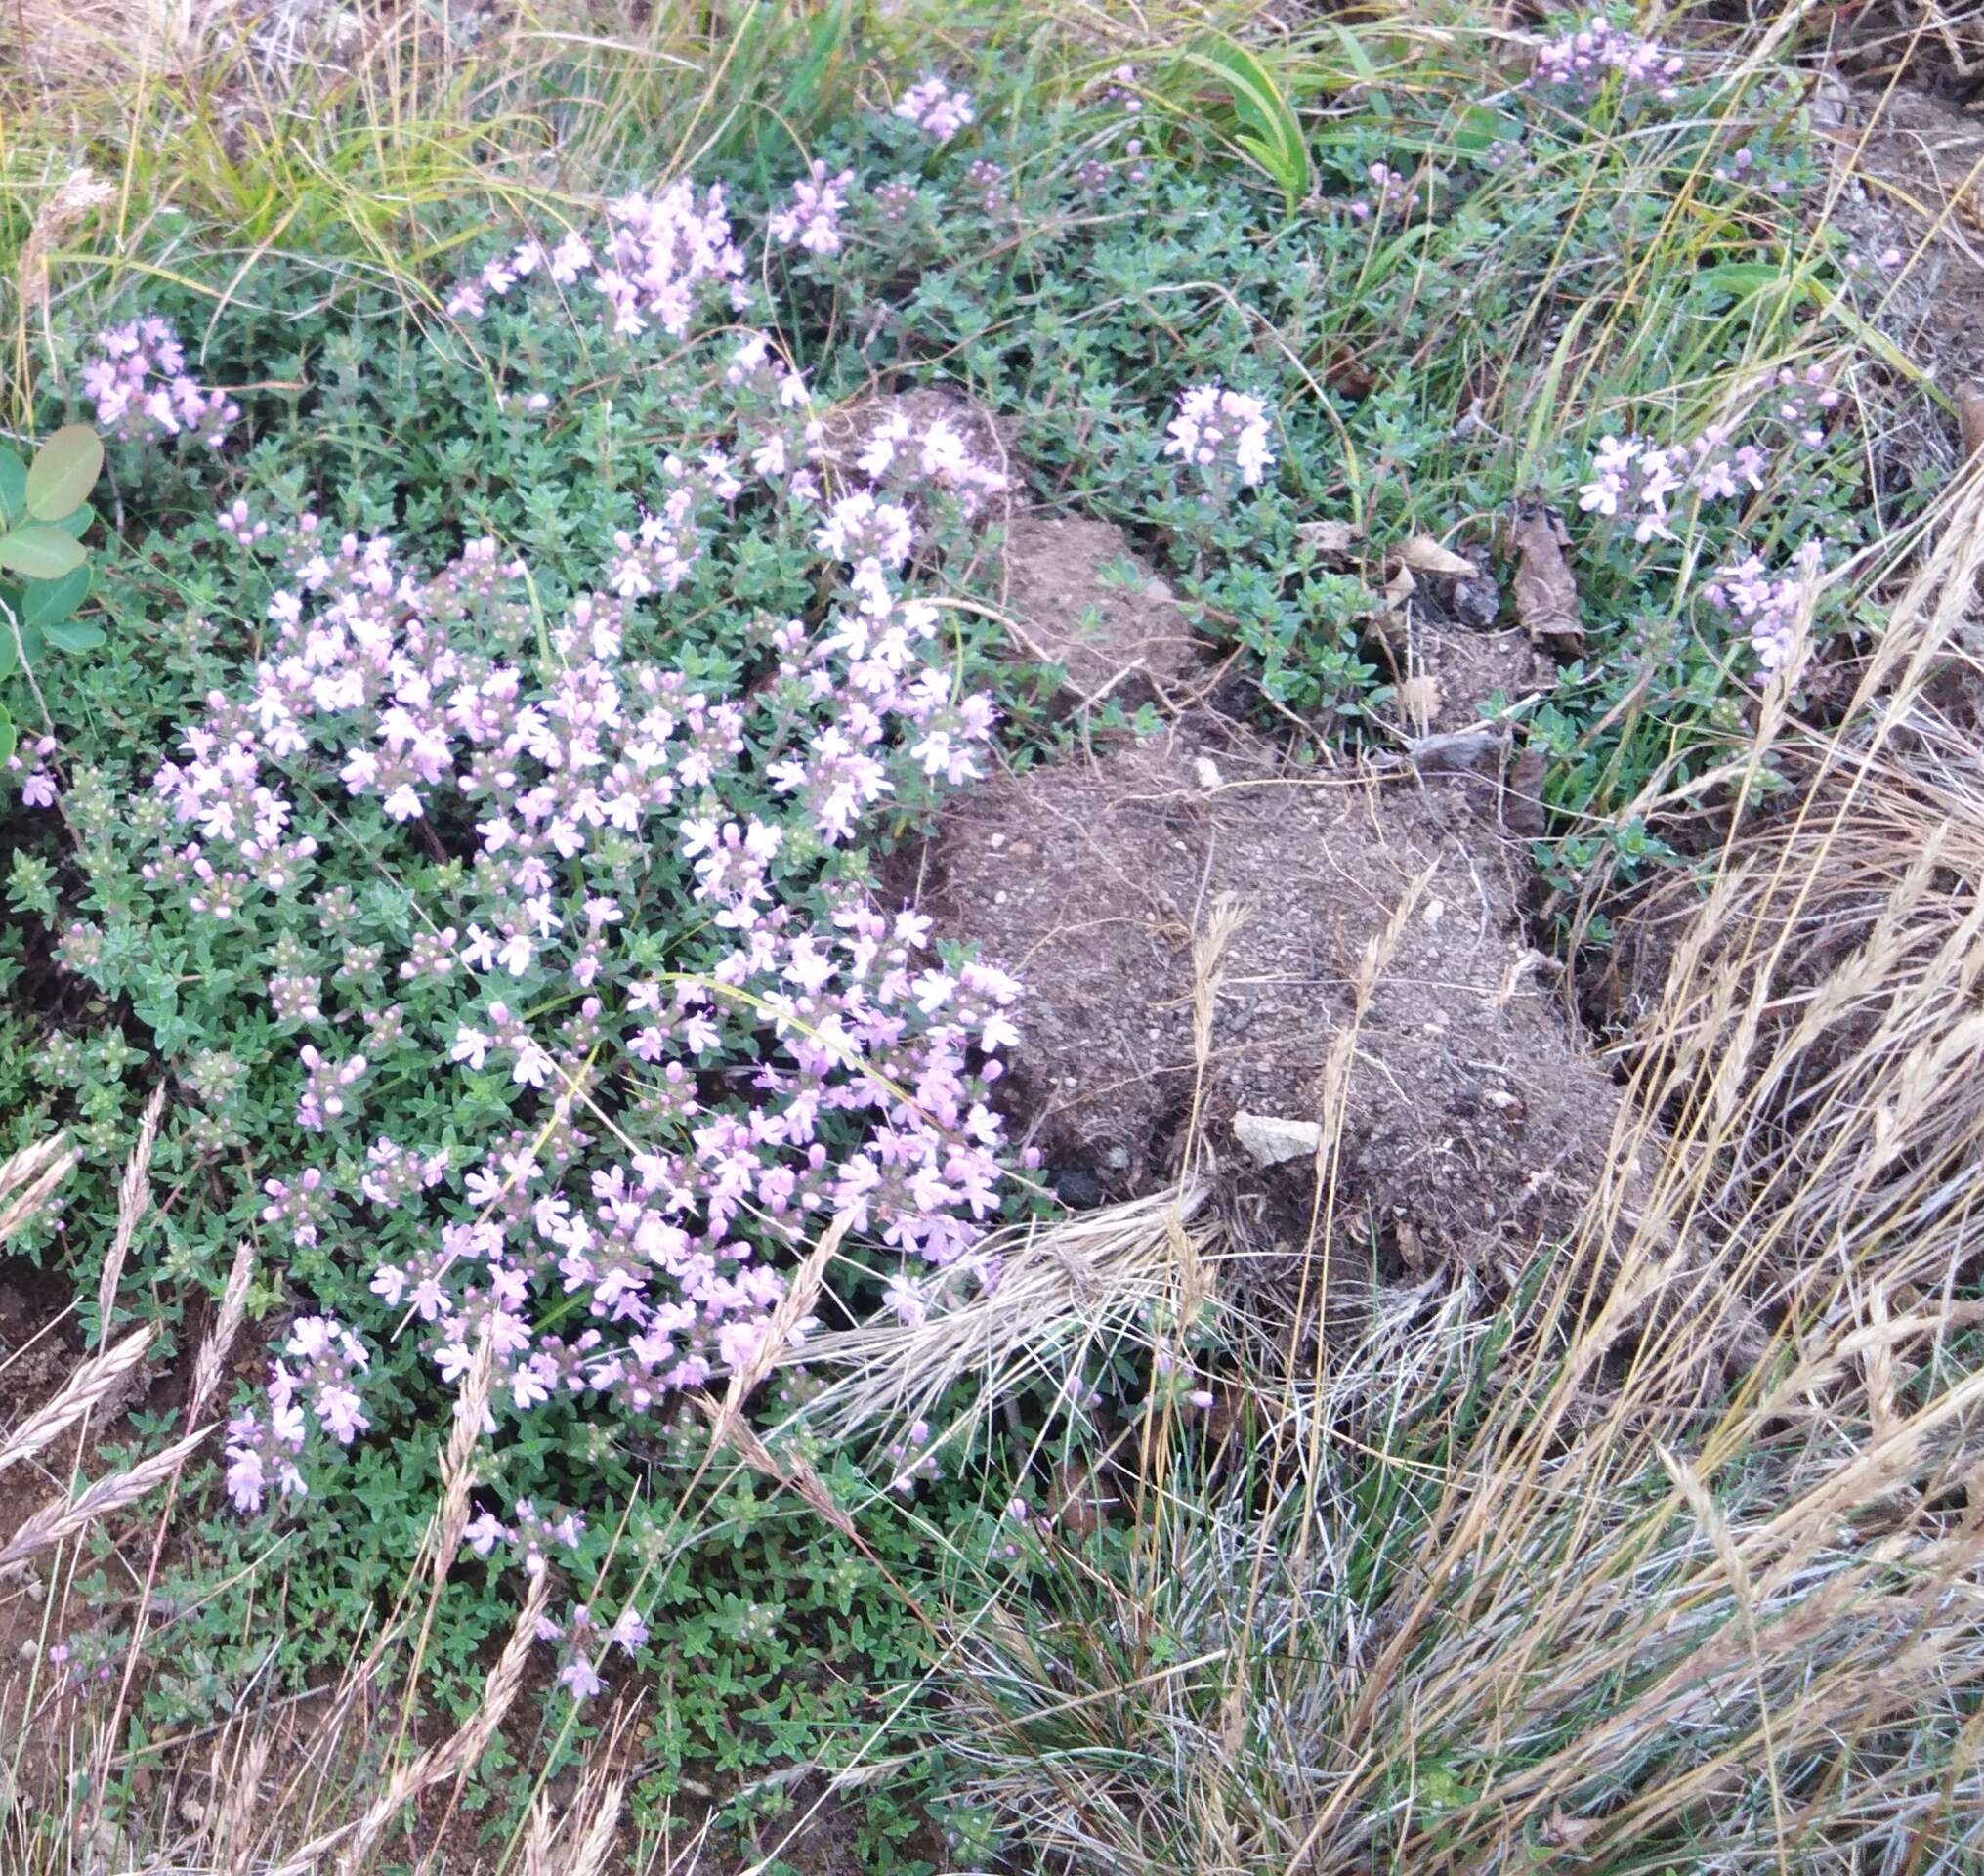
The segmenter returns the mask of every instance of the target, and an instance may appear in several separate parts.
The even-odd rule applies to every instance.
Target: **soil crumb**
[[[1479,1260],[1573,1225],[1603,1166],[1620,1093],[1573,1034],[1547,962],[1523,943],[1516,855],[1456,789],[1414,780],[1287,770],[1268,744],[1245,733],[1199,736],[1180,727],[1168,737],[999,778],[947,813],[922,891],[941,931],[1024,976],[1029,995],[1005,1099],[1019,1132],[1042,1150],[1049,1177],[1071,1203],[1132,1194],[1163,1179],[1195,1131],[1221,1167],[1257,1183],[1260,1169],[1234,1128],[1237,1115],[1311,1124],[1341,1113],[1339,1199],[1353,1202],[1411,1269],[1435,1258]],[[1311,1191],[1311,1161],[1284,1169]]]

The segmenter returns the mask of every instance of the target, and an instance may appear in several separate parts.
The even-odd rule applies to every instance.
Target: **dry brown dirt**
[[[1025,1033],[1005,1091],[1018,1130],[1041,1149],[1056,1187],[1077,1204],[1151,1188],[1197,1140],[1239,1186],[1257,1187],[1264,1176],[1233,1130],[1240,1113],[1308,1124],[1341,1111],[1339,1202],[1354,1205],[1407,1269],[1440,1258],[1482,1261],[1573,1224],[1604,1159],[1620,1096],[1564,1013],[1553,969],[1525,943],[1520,913],[1521,851],[1449,785],[1286,767],[1271,745],[1248,732],[1198,727],[1002,777],[950,809],[927,862],[921,896],[944,937],[963,940],[1027,981]],[[1194,986],[1207,977],[1208,933],[1230,922],[1201,1047],[1195,1040]],[[1313,1159],[1306,1155],[1273,1173],[1313,1191]]]

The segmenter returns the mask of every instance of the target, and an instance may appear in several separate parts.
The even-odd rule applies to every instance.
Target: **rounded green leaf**
[[[91,569],[85,565],[57,579],[36,581],[26,588],[19,612],[24,624],[41,628],[51,627],[70,618],[91,591]]]
[[[55,522],[70,514],[87,499],[100,475],[105,457],[102,445],[94,430],[84,424],[69,424],[60,429],[41,447],[27,472],[25,490],[27,512],[37,520]]]
[[[93,651],[106,642],[106,633],[91,620],[71,620],[48,623],[44,628],[47,642],[64,653],[77,654]]]
[[[0,536],[0,568],[30,579],[58,579],[86,564],[85,550],[68,533],[54,526],[32,523]]]
[[[18,454],[8,447],[0,444],[0,527],[26,516],[26,468]]]

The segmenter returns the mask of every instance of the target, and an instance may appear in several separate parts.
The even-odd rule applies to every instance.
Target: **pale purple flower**
[[[1177,412],[1168,426],[1162,453],[1176,457],[1216,479],[1228,469],[1236,470],[1243,485],[1258,487],[1275,460],[1266,403],[1260,398],[1211,383],[1189,388],[1180,396]]]
[[[772,216],[766,225],[773,239],[783,245],[797,245],[820,257],[838,253],[843,243],[838,220],[846,205],[847,192],[855,181],[853,170],[844,170],[830,177],[823,160],[814,159],[808,176],[793,183],[790,202]]]
[[[936,143],[945,143],[975,120],[975,108],[971,93],[950,87],[940,75],[925,75],[903,94],[894,108],[895,116],[914,124]]]

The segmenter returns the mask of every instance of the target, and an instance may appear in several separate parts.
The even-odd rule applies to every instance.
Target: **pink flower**
[[[1211,383],[1190,388],[1180,396],[1177,412],[1168,426],[1163,454],[1176,456],[1215,477],[1232,468],[1245,486],[1259,486],[1275,459],[1270,438],[1267,406],[1261,399]]]
[[[975,110],[971,93],[961,90],[953,90],[939,76],[927,75],[905,92],[894,108],[894,115],[915,125],[935,142],[945,143],[975,120]]]

